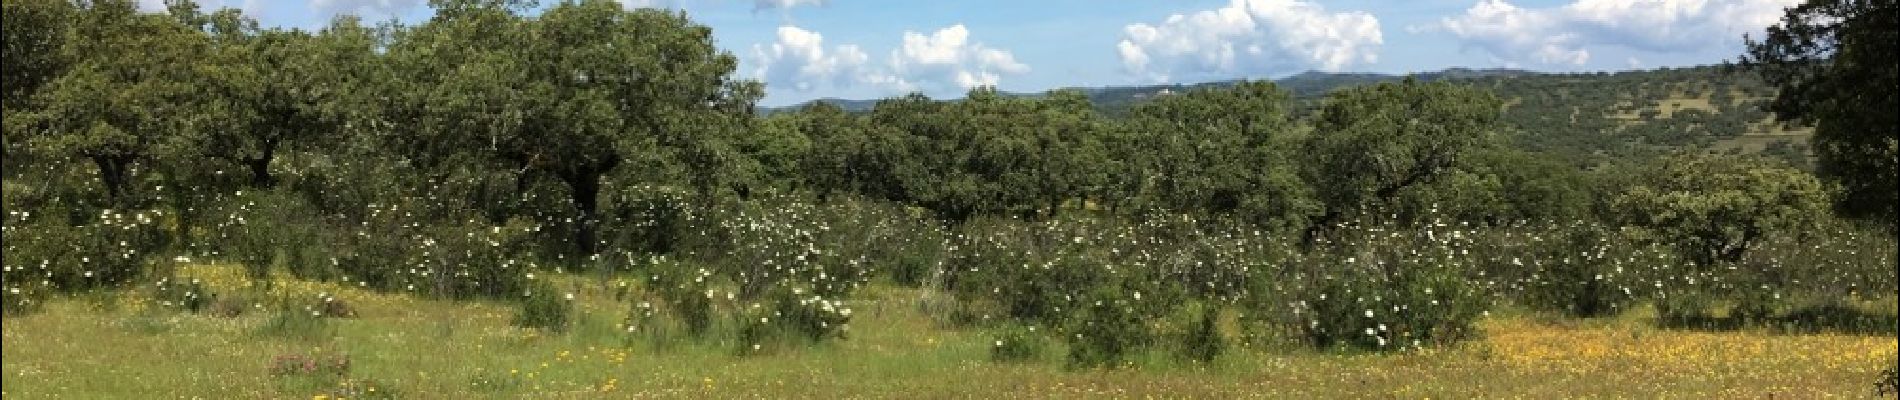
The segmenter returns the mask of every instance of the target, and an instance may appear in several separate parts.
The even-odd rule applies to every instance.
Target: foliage
[[[917,95],[881,101],[871,114],[871,122],[895,128],[908,136],[901,147],[879,151],[900,151],[894,155],[876,157],[905,161],[893,169],[902,192],[881,194],[888,199],[913,203],[931,210],[946,221],[961,222],[979,215],[1005,215],[1028,217],[1055,215],[1066,200],[1086,196],[1106,178],[1088,167],[1106,162],[1103,146],[1096,134],[1103,127],[1082,96],[1068,92],[1053,92],[1040,99],[1006,98],[992,88],[973,89],[964,101],[946,104]]]
[[[72,38],[61,51],[75,59],[71,69],[46,83],[33,101],[41,107],[23,116],[32,146],[45,153],[81,157],[95,164],[109,197],[124,206],[133,205],[136,174],[140,163],[165,155],[177,136],[196,128],[194,123],[199,117],[194,106],[203,101],[191,84],[199,79],[197,63],[207,50],[207,40],[164,15],[140,13],[130,0],[93,1],[74,16]]]
[[[1010,325],[999,333],[998,338],[990,350],[990,359],[995,362],[1025,362],[1040,359],[1047,350],[1048,344],[1044,334],[1037,333],[1035,326],[1031,325]]]
[[[1197,321],[1183,338],[1179,352],[1180,356],[1195,363],[1204,364],[1212,363],[1218,356],[1227,350],[1227,344],[1218,327],[1220,314],[1218,308],[1204,307]]]
[[[1329,97],[1314,123],[1315,135],[1304,143],[1302,150],[1310,159],[1301,171],[1327,209],[1311,223],[1307,233],[1309,240],[1334,224],[1390,201],[1406,188],[1430,182],[1445,174],[1475,149],[1485,146],[1495,140],[1501,103],[1494,95],[1481,90],[1442,83],[1422,83],[1409,79],[1399,84],[1384,84],[1338,91]]]
[[[152,297],[160,306],[169,308],[174,307],[181,310],[192,312],[206,311],[219,297],[197,278],[180,278],[162,278],[152,289]]]
[[[1125,128],[1134,131],[1125,141],[1122,157],[1135,163],[1134,168],[1116,172],[1118,180],[1134,180],[1149,208],[1188,212],[1234,215],[1245,221],[1281,229],[1303,227],[1309,215],[1316,214],[1319,207],[1308,187],[1294,172],[1299,159],[1292,153],[1294,140],[1300,135],[1290,117],[1288,95],[1270,82],[1243,82],[1229,88],[1195,90],[1136,105]]]
[[[1064,324],[1064,333],[1069,345],[1067,365],[1072,368],[1117,368],[1126,366],[1131,355],[1151,345],[1155,335],[1147,325],[1148,317],[1135,302],[1140,299],[1127,297],[1121,288],[1100,286],[1081,294],[1073,319]]]
[[[147,260],[167,244],[167,237],[158,224],[165,215],[163,211],[133,211],[128,214],[106,208],[96,215],[78,216],[37,216],[30,212],[17,211],[10,214],[4,230],[5,238],[5,285],[10,292],[17,288],[26,293],[33,293],[40,288],[58,291],[77,291],[131,284],[146,272]],[[70,226],[67,217],[84,222]]]
[[[1882,396],[1891,394],[1900,395],[1900,365],[1890,365],[1876,384],[1876,396]]]
[[[542,329],[558,333],[565,332],[569,328],[572,311],[571,294],[563,295],[550,284],[539,283],[529,285],[515,302],[518,307],[513,323],[521,327]]]
[[[709,29],[686,20],[683,15],[646,8],[630,9],[609,0],[558,3],[535,17],[526,17],[509,4],[470,2],[400,36],[389,50],[392,68],[412,89],[404,92],[395,112],[418,118],[389,137],[394,146],[430,168],[461,160],[523,172],[516,180],[553,179],[565,185],[578,221],[572,224],[572,242],[584,256],[598,250],[597,226],[601,180],[625,162],[632,168],[624,182],[655,182],[661,180],[647,172],[678,164],[691,165],[686,183],[703,193],[717,188],[716,179],[731,166],[717,164],[726,152],[725,129],[742,123],[757,95],[756,84],[729,78],[737,59],[713,47]]]
[[[1780,120],[1814,125],[1813,144],[1820,175],[1844,188],[1836,206],[1843,214],[1891,225],[1900,217],[1900,156],[1900,118],[1888,111],[1900,106],[1900,96],[1885,88],[1900,85],[1900,66],[1893,62],[1898,56],[1891,44],[1900,39],[1900,6],[1890,0],[1811,0],[1787,9],[1779,22],[1769,28],[1760,41],[1750,37],[1741,63],[1757,70],[1767,82],[1780,90],[1769,107]]]
[[[1668,159],[1647,175],[1649,179],[1617,197],[1616,203],[1622,211],[1619,220],[1642,229],[1653,239],[1676,246],[1684,257],[1703,267],[1719,261],[1735,262],[1767,237],[1779,231],[1806,228],[1824,208],[1826,195],[1820,181],[1799,171],[1756,160],[1731,160],[1702,156],[1681,156]]]

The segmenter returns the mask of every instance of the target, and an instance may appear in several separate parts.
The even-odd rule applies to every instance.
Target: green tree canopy
[[[252,186],[267,187],[278,181],[270,168],[280,151],[321,139],[343,139],[343,128],[360,119],[377,84],[373,70],[380,61],[374,51],[380,43],[378,33],[351,17],[340,17],[317,35],[297,29],[260,29],[255,21],[227,8],[209,16],[205,27],[215,43],[203,87],[208,103],[197,128],[187,133],[195,148],[205,156],[235,164],[250,172]]]
[[[427,168],[438,168],[451,159],[523,172],[520,178],[549,177],[565,185],[577,215],[574,241],[584,251],[593,252],[595,223],[603,177],[630,160],[636,167],[626,182],[662,180],[652,171],[686,171],[684,182],[704,191],[715,189],[738,155],[726,142],[747,121],[759,93],[758,84],[731,78],[737,59],[713,46],[709,28],[689,22],[683,14],[651,9],[630,10],[611,0],[591,0],[556,4],[533,18],[521,16],[527,3],[502,1],[436,1],[437,17],[399,37],[390,53],[411,93],[400,112],[416,122],[396,141]]]
[[[210,46],[204,35],[166,15],[139,13],[131,0],[97,0],[82,7],[76,16],[71,40],[61,50],[74,63],[71,69],[52,79],[36,97],[43,108],[26,117],[28,129],[34,131],[33,145],[45,153],[79,156],[94,162],[110,199],[124,200],[133,183],[135,166],[171,150],[179,134],[193,129],[203,97],[193,83],[202,81],[203,63]]]
[[[1900,58],[1895,43],[1900,43],[1900,6],[1891,0],[1811,0],[1787,10],[1779,24],[1770,27],[1760,42],[1750,39],[1741,63],[1757,69],[1768,82],[1781,90],[1770,106],[1779,119],[1815,125],[1812,147],[1817,157],[1817,173],[1845,189],[1835,208],[1844,215],[1874,220],[1898,228],[1900,200],[1900,115],[1892,111],[1900,108]]]
[[[1183,212],[1206,212],[1218,214],[1238,214],[1251,221],[1269,225],[1298,226],[1317,208],[1309,189],[1300,181],[1290,160],[1292,147],[1299,134],[1289,114],[1289,94],[1268,81],[1250,81],[1223,88],[1205,88],[1164,96],[1134,107],[1127,128],[1132,131],[1127,157],[1141,166],[1131,174],[1140,179],[1141,194],[1148,206]]]
[[[1641,182],[1615,198],[1621,222],[1644,230],[1652,239],[1677,246],[1684,256],[1700,265],[1737,261],[1751,248],[1769,235],[1786,230],[1798,230],[1814,222],[1826,209],[1826,192],[1818,179],[1808,173],[1760,159],[1707,156],[1679,156],[1664,161],[1647,173]]]
[[[1422,83],[1410,78],[1401,83],[1387,83],[1344,90],[1330,94],[1315,122],[1315,131],[1303,148],[1306,159],[1304,174],[1327,209],[1308,229],[1309,241],[1341,218],[1385,205],[1407,188],[1433,181],[1455,166],[1472,151],[1494,143],[1502,104],[1495,96],[1483,90],[1444,83]]]

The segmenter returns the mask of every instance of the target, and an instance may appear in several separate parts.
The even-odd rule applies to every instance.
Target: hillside
[[[1513,144],[1523,149],[1555,154],[1586,165],[1613,159],[1646,158],[1687,147],[1716,152],[1769,155],[1808,169],[1807,129],[1781,125],[1761,108],[1774,92],[1753,75],[1716,66],[1700,67],[1607,73],[1552,74],[1510,69],[1477,69],[1455,68],[1412,75],[1424,81],[1446,80],[1490,88],[1508,103],[1505,118]],[[1405,79],[1402,75],[1367,73],[1331,73],[1311,71],[1275,80],[1276,84],[1292,94],[1301,109],[1313,109],[1327,93],[1343,88]],[[1086,93],[1100,112],[1116,117],[1145,100],[1198,88],[1232,86],[1237,80],[1187,84],[1069,88]],[[826,99],[812,101],[827,102],[851,112],[866,112],[875,107],[877,100]],[[802,105],[764,110],[768,112],[798,108]],[[1031,93],[1013,93],[1017,96],[1039,96]]]

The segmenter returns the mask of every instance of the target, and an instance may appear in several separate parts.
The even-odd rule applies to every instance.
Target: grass
[[[351,362],[346,381],[365,382],[409,398],[532,398],[667,397],[706,398],[963,397],[1167,397],[1416,398],[1523,397],[1813,398],[1872,396],[1875,377],[1894,358],[1895,337],[1829,334],[1787,335],[1761,331],[1708,332],[1653,329],[1653,313],[1636,311],[1611,319],[1575,320],[1506,312],[1483,320],[1484,339],[1454,348],[1393,355],[1351,354],[1234,348],[1209,367],[1177,365],[1161,354],[1139,357],[1140,368],[1109,371],[1068,371],[1053,353],[1029,362],[990,363],[991,331],[946,329],[917,310],[918,291],[879,286],[860,292],[848,340],[754,357],[734,357],[732,343],[713,340],[655,349],[618,333],[628,306],[593,278],[555,277],[555,286],[576,293],[576,325],[564,335],[512,327],[513,307],[498,303],[437,301],[285,279],[258,298],[330,294],[354,307],[358,317],[327,321],[328,335],[314,339],[258,334],[275,316],[267,305],[234,319],[158,310],[131,296],[109,307],[85,298],[55,299],[43,312],[4,320],[2,398],[156,398],[160,397],[305,398],[335,393],[325,385],[270,375],[271,359],[286,354],[346,354]],[[193,267],[217,291],[246,291],[235,267]]]

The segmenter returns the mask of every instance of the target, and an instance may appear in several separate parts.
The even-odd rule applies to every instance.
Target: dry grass
[[[663,397],[706,398],[883,398],[996,397],[1541,398],[1608,397],[1673,398],[1853,398],[1871,396],[1876,373],[1894,358],[1896,339],[1890,336],[1784,335],[1761,332],[1709,332],[1656,330],[1641,311],[1612,320],[1579,321],[1522,316],[1494,317],[1484,321],[1485,338],[1461,347],[1395,355],[1339,354],[1277,350],[1235,350],[1210,369],[1173,365],[1163,356],[1148,357],[1140,368],[1115,371],[1066,371],[1056,361],[998,365],[987,361],[990,337],[985,331],[944,329],[917,310],[918,291],[880,287],[864,291],[848,341],[750,359],[732,356],[730,344],[714,340],[659,349],[625,340],[615,323],[626,313],[626,304],[613,301],[609,283],[559,276],[558,286],[575,292],[582,321],[570,334],[552,336],[509,326],[512,309],[496,304],[439,301],[358,291],[337,285],[284,281],[274,290],[285,297],[329,293],[357,308],[361,317],[334,321],[334,338],[313,341],[260,336],[255,332],[271,314],[262,310],[231,319],[151,309],[135,297],[84,296],[53,301],[42,313],[4,320],[4,398],[149,398],[172,397],[253,398],[309,398],[320,390],[288,383],[267,374],[267,362],[277,354],[318,352],[350,354],[353,379],[367,379],[410,398],[532,397],[536,398]],[[211,282],[221,292],[241,292],[244,280],[232,268],[200,267],[186,272]]]

